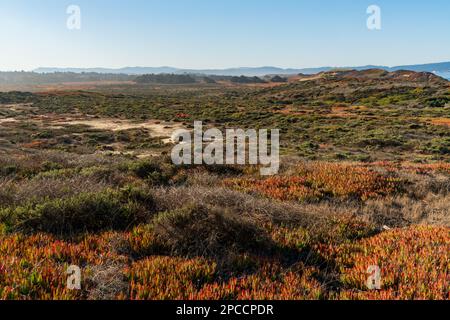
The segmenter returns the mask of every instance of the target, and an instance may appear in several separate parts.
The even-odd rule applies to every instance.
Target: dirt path
[[[43,115],[32,115],[26,121],[38,123],[41,127],[54,128],[52,129],[62,128],[66,126],[73,126],[80,125],[89,127],[96,130],[113,131],[124,131],[134,129],[148,129],[153,137],[158,138],[170,138],[175,131],[183,128],[183,124],[172,122],[166,122],[155,120],[151,120],[143,122],[136,122],[128,120],[109,118],[100,118],[84,115],[64,115],[47,114]],[[4,109],[19,112],[28,111],[33,107],[28,104],[17,104],[15,105],[0,105],[0,109]],[[16,123],[22,121],[21,117],[19,118],[9,116],[5,118],[0,118],[0,125],[3,124]]]
[[[51,121],[52,126],[78,125],[82,125],[90,127],[94,129],[116,131],[124,131],[134,129],[146,129],[150,130],[153,137],[162,138],[167,138],[171,137],[174,131],[184,127],[179,123],[165,122],[154,120],[143,122],[134,122],[126,120],[103,118],[83,119],[73,119],[67,118],[63,120],[59,119],[55,121]]]
[[[3,118],[5,119],[0,119],[0,124],[9,123],[14,123],[19,121],[14,118]]]

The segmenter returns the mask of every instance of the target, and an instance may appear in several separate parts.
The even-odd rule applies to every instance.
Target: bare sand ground
[[[51,122],[52,126],[81,125],[90,127],[97,130],[124,131],[134,129],[146,129],[150,130],[152,137],[159,138],[170,138],[175,131],[183,128],[181,123],[163,122],[156,120],[151,120],[143,122],[133,122],[129,120],[102,118],[74,119],[67,118],[63,120],[59,119]]]
[[[14,118],[3,118],[5,119],[0,119],[0,124],[9,123],[19,122],[18,121],[18,120]]]

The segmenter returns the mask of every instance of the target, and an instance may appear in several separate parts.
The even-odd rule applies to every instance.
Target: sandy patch
[[[14,118],[3,118],[5,119],[0,119],[0,124],[13,123],[17,122],[19,121]]]
[[[44,128],[57,129],[62,129],[68,126],[75,126],[79,125],[89,127],[90,129],[106,131],[125,131],[135,129],[145,129],[149,130],[152,137],[157,138],[162,138],[162,141],[166,143],[170,143],[173,134],[176,130],[185,129],[181,123],[173,122],[167,122],[155,120],[151,120],[143,122],[135,122],[128,120],[108,118],[99,118],[88,116],[73,116],[48,114],[46,115],[38,115],[30,117],[31,118],[26,120],[37,123]],[[0,124],[17,123],[22,120],[10,117],[6,118],[0,119]]]
[[[17,112],[26,111],[28,111],[34,108],[32,104],[0,104],[0,109],[5,109]]]
[[[51,123],[52,127],[60,127],[68,125],[80,125],[87,126],[93,129],[118,132],[116,131],[124,131],[134,129],[148,129],[151,133],[152,137],[159,138],[170,138],[176,130],[185,128],[179,123],[163,122],[154,120],[143,122],[134,122],[127,120],[101,118],[85,119],[66,119],[64,121],[60,119]],[[166,141],[169,142],[170,139]]]

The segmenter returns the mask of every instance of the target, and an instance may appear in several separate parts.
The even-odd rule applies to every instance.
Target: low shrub
[[[187,256],[210,256],[214,257],[225,256],[230,252],[256,251],[269,246],[265,233],[257,228],[254,221],[226,210],[214,207],[206,207],[199,205],[189,205],[179,209],[162,213],[155,217],[151,225],[145,230],[137,231],[131,239],[136,253],[157,254],[167,254]]]
[[[41,203],[35,204],[31,203],[13,208],[7,208],[0,211],[0,222],[3,222],[9,230],[13,231],[36,232],[46,232],[64,235],[85,232],[92,232],[109,229],[118,230],[123,230],[135,224],[145,222],[151,209],[152,204],[151,200],[143,194],[131,188],[119,191],[107,190],[100,193],[82,193],[71,197],[65,198],[48,200]]]

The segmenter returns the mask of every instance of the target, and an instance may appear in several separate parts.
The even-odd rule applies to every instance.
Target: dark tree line
[[[121,74],[112,74],[90,73],[57,72],[53,73],[20,72],[0,72],[0,84],[46,84],[50,83],[73,82],[107,81],[130,81],[135,78],[132,76]]]
[[[266,81],[260,78],[255,76],[253,77],[242,76],[238,77],[237,76],[229,78],[231,79],[229,80],[234,83],[245,84],[255,84],[266,83]]]
[[[166,84],[190,84],[198,82],[193,76],[186,74],[145,74],[147,75],[138,76],[135,80],[136,83],[147,84],[145,83]]]

